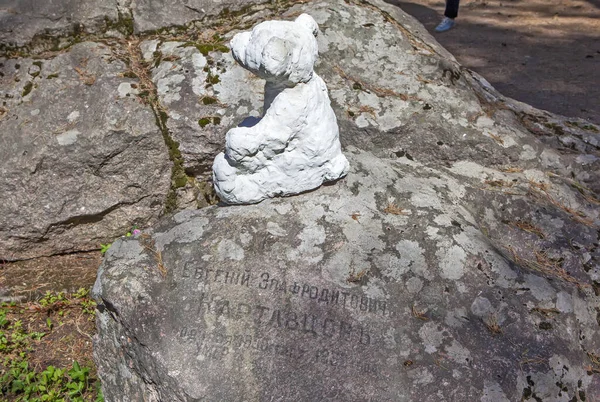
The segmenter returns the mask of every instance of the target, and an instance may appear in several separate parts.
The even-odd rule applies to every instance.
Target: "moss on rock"
[[[30,81],[25,84],[25,85],[22,92],[22,97],[24,97],[26,96],[32,91],[33,87],[33,82]]]

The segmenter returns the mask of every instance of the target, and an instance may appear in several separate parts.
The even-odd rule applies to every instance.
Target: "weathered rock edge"
[[[137,85],[134,79],[124,76],[128,66],[122,61],[115,59],[112,49],[102,43],[84,42],[51,59],[7,59],[1,61],[3,105],[0,121],[0,176],[0,190],[4,196],[0,209],[0,259],[10,261],[93,250],[130,230],[132,225],[146,226],[154,222],[162,211],[169,185],[169,172],[171,165],[161,132],[156,125],[153,113],[135,97],[129,96],[128,90]]]
[[[196,52],[228,51],[217,37],[204,38],[207,29],[195,28],[195,20],[184,25],[167,28],[161,33],[147,33],[142,36],[132,35],[133,27],[127,25],[126,10],[121,7],[119,33],[112,23],[96,31],[81,30],[73,37],[67,31],[53,30],[40,41],[32,40],[21,47],[6,51],[7,58],[0,58],[0,96],[4,99],[0,108],[0,127],[3,133],[0,169],[3,179],[0,188],[9,198],[0,208],[0,261],[15,261],[94,250],[131,230],[131,226],[146,227],[162,213],[171,213],[179,209],[202,207],[215,201],[205,178],[195,179],[195,171],[184,164],[177,139],[183,131],[169,123],[168,103],[160,97],[160,77],[154,82],[148,76],[154,64],[163,66],[168,61],[145,60],[141,54],[140,38],[188,38],[187,49]],[[227,22],[231,26],[246,24],[232,11],[223,10],[228,5],[224,3],[210,11],[222,13],[215,18],[203,18],[213,29]],[[276,12],[276,6],[243,5],[250,12]],[[102,111],[112,107],[118,109],[114,116]],[[141,128],[146,131],[144,141],[138,139]],[[126,41],[114,36],[129,35]],[[122,125],[124,116],[130,119]],[[154,56],[161,59],[159,50]],[[222,143],[222,132],[217,142]]]
[[[219,14],[191,20],[187,14],[181,24],[134,36],[130,9],[119,3],[119,24],[110,21],[95,30],[80,29],[75,36],[57,29],[16,48],[5,49],[5,58],[0,57],[0,96],[4,99],[0,108],[0,127],[5,135],[0,138],[3,154],[0,170],[6,180],[0,183],[0,189],[10,198],[0,209],[0,261],[16,261],[95,250],[130,231],[133,225],[144,227],[152,223],[159,215],[187,208],[199,208],[217,201],[204,169],[222,147],[225,127],[200,127],[198,121],[206,120],[206,113],[214,113],[207,89],[204,108],[198,111],[197,95],[187,96],[190,111],[171,104],[161,91],[172,78],[163,79],[164,71],[174,74],[189,68],[190,61],[198,56],[212,65],[227,48],[218,33],[234,27],[247,28],[252,23],[224,2],[218,7],[212,5],[211,12]],[[131,120],[139,119],[152,143],[131,141],[136,135],[135,124],[114,125],[108,114],[98,111],[118,104],[117,114],[130,115]],[[265,5],[235,3],[248,13],[277,14],[283,3]],[[211,66],[208,74],[200,69],[196,79],[211,86],[218,81],[219,66]],[[172,43],[175,39],[184,40],[180,48],[157,49],[148,55],[142,53],[148,43]],[[173,70],[172,63],[180,50],[188,64]],[[178,113],[186,117],[198,115],[190,124],[180,125],[174,118]],[[105,180],[118,164],[121,170],[109,183]],[[74,143],[59,146],[64,136]],[[104,201],[95,192],[111,194]],[[237,124],[233,117],[222,120],[228,124]],[[91,109],[87,98],[98,101]],[[89,177],[91,188],[82,189]],[[152,177],[136,172],[152,172]],[[91,150],[94,143],[102,150]],[[46,108],[42,106],[45,101],[51,104]],[[162,159],[166,152],[170,161]],[[86,106],[85,113],[77,106]]]
[[[32,6],[32,3],[12,0],[0,10],[0,56],[29,56],[40,52],[65,50],[73,45],[84,41],[126,37],[133,35],[150,35],[158,33],[184,32],[186,29],[209,24],[216,20],[230,18],[244,12],[254,12],[261,4],[268,3],[267,0],[227,0],[216,2],[208,0],[172,1],[166,9],[162,3],[149,0],[133,2],[129,0],[111,0],[102,2],[61,0],[52,3]]]
[[[116,243],[103,262],[94,291],[99,307],[95,355],[107,400],[356,400],[578,400],[600,393],[596,359],[600,352],[598,177],[598,136],[593,125],[540,111],[501,96],[478,75],[463,69],[410,17],[383,2],[340,2],[318,2],[292,7],[284,16],[305,12],[321,19],[322,45],[330,48],[318,71],[330,85],[352,171],[340,182],[300,196],[243,207],[210,207],[200,211],[182,212],[162,222],[150,236]],[[268,308],[268,317],[249,320],[231,315],[222,300]],[[294,331],[280,316],[291,313],[320,316],[321,330]],[[326,321],[354,323],[349,343],[329,339]],[[330,297],[334,291],[348,293],[350,300],[376,301],[373,314],[352,305],[346,309]],[[251,336],[250,349],[239,349],[244,343],[228,342],[226,336]],[[265,353],[252,351],[254,339],[261,340]],[[211,299],[207,313],[204,295],[220,296],[221,303]],[[389,59],[380,69],[373,66],[386,54]],[[313,348],[338,358],[336,365]],[[313,300],[313,288],[321,291]]]

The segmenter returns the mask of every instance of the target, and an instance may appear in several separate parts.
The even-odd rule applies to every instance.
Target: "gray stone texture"
[[[118,19],[117,0],[104,0],[100,1],[88,0],[58,0],[46,1],[24,0],[0,0],[0,44],[15,46],[24,46],[37,36],[54,37],[68,35],[75,33],[91,33],[106,29],[106,20],[116,21]]]
[[[153,112],[128,91],[137,80],[123,77],[128,68],[122,61],[116,60],[110,48],[104,44],[86,42],[75,46],[67,52],[50,59],[0,59],[2,112],[0,116],[0,183],[0,260],[17,260],[57,254],[96,249],[103,243],[125,234],[135,224],[143,226],[154,222],[162,210],[170,182],[171,162]]]
[[[1,5],[0,44],[0,120],[1,190],[5,201],[0,206],[0,260],[13,261],[96,249],[129,231],[133,224],[144,227],[154,222],[161,212],[201,206],[214,201],[208,190],[210,185],[195,180],[205,180],[214,156],[222,146],[224,125],[237,125],[236,110],[217,102],[213,95],[222,86],[218,74],[234,63],[215,31],[205,39],[206,28],[187,27],[197,40],[173,41],[179,34],[165,33],[155,41],[158,47],[144,60],[150,39],[140,44],[135,37],[127,41],[117,38],[133,30],[132,10],[145,5],[127,1],[94,3],[59,1],[35,5],[30,2],[12,2]],[[241,104],[257,101],[236,99],[230,86],[220,97]],[[222,76],[232,85],[247,85],[237,69],[237,77]],[[212,3],[207,9],[216,15],[232,4]],[[193,85],[185,86],[179,94],[176,84],[192,75]],[[165,25],[181,25],[195,19],[186,14],[183,20],[171,20]],[[201,118],[208,118],[209,124],[200,126]],[[136,10],[136,16],[143,20],[144,12]],[[204,44],[203,53],[192,44]],[[225,20],[233,18],[233,14],[225,13]],[[260,106],[251,108],[257,114]]]
[[[100,1],[82,0],[59,0],[45,1],[23,0],[0,0],[0,51],[4,48],[18,48],[29,45],[36,41],[51,41],[55,48],[67,45],[59,40],[75,36],[90,34],[107,33],[111,35],[128,34],[131,30],[136,33],[152,31],[172,27],[179,27],[201,20],[210,23],[219,15],[226,17],[258,4],[270,2],[266,0],[181,0],[170,1],[167,5],[163,0],[104,0]]]
[[[227,127],[234,127],[250,114],[258,116],[262,110],[262,94],[264,82],[238,66],[229,52],[211,50],[204,54],[190,42],[149,40],[142,43],[141,48],[145,59],[151,66],[151,77],[157,89],[157,94],[162,105],[168,110],[169,118],[166,124],[174,139],[179,142],[185,168],[187,172],[201,179],[211,178],[213,157],[224,148],[224,140]]]
[[[345,180],[296,197],[271,200],[253,206],[211,207],[198,211],[184,211],[160,222],[151,234],[114,243],[100,269],[94,292],[99,305],[94,352],[107,401],[153,400],[178,401],[479,401],[532,400],[555,401],[588,400],[600,394],[600,376],[592,373],[594,356],[600,356],[600,267],[598,199],[600,158],[598,128],[584,121],[557,116],[505,98],[479,76],[462,68],[414,19],[382,1],[351,1],[335,0],[292,5],[286,12],[264,12],[245,19],[256,23],[268,18],[290,18],[306,11],[319,22],[321,61],[316,70],[326,80],[340,126],[341,139],[352,168]],[[213,50],[206,54],[182,40],[149,38],[140,45],[159,98],[169,117],[167,125],[179,143],[187,173],[203,177],[226,131],[246,115],[260,112],[262,83],[234,63],[226,52]],[[221,117],[201,127],[201,118]],[[220,33],[230,38],[236,31]]]
[[[141,32],[155,30],[166,27],[186,24],[192,21],[203,19],[209,21],[215,16],[221,13],[226,13],[237,12],[252,5],[270,2],[267,0],[180,0],[170,1],[167,6],[163,0],[135,0],[132,5],[132,8],[136,32]]]

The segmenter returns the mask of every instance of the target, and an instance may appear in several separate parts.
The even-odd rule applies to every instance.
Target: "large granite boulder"
[[[136,32],[140,32],[149,31],[171,26],[179,26],[187,24],[194,21],[204,19],[209,20],[220,14],[226,15],[239,13],[253,5],[269,2],[266,0],[181,0],[169,1],[166,7],[164,0],[139,0],[132,3],[132,10],[134,25]]]
[[[460,67],[409,15],[378,0],[356,2],[339,0],[291,5],[281,18],[294,18],[304,12],[312,15],[321,26],[319,74],[326,80],[340,126],[340,136],[351,167],[349,175],[336,183],[295,197],[269,200],[253,206],[210,207],[197,211],[184,211],[160,222],[152,233],[116,242],[106,255],[93,292],[99,304],[95,356],[107,401],[271,401],[508,401],[521,400],[566,401],[589,400],[600,394],[600,367],[599,128],[581,120],[564,118],[506,99],[475,74]],[[224,48],[188,47],[185,42],[150,38],[141,44],[141,54],[154,64],[151,75],[169,118],[166,125],[180,143],[184,166],[201,177],[207,173],[207,157],[218,149],[217,140],[239,117],[260,106],[261,83],[234,64]],[[239,18],[256,23],[274,15],[265,12]],[[238,30],[222,28],[219,35],[229,38]],[[176,127],[189,127],[185,134]]]
[[[155,222],[161,212],[170,187],[171,164],[168,151],[152,110],[142,104],[134,95],[137,81],[124,76],[128,69],[124,62],[115,59],[110,47],[98,43],[86,42],[75,46],[67,52],[50,59],[0,59],[0,95],[3,100],[0,117],[0,191],[2,198],[0,205],[0,260],[15,260],[98,249],[99,245],[127,233],[134,224],[144,226]]]
[[[60,0],[37,2],[30,0],[3,0],[0,4],[0,51],[37,47],[43,47],[57,49],[77,41],[82,37],[96,34],[112,36],[118,36],[183,26],[200,20],[209,21],[220,15],[226,17],[250,9],[255,5],[268,2],[265,0],[182,0],[170,1],[167,8],[163,0],[105,0],[101,1],[81,0]]]
[[[39,40],[50,39],[57,37],[90,33],[106,30],[119,19],[118,0],[106,0],[102,1],[82,0],[35,1],[29,0],[3,0],[0,6],[0,51],[4,48],[17,48],[27,45],[34,39]]]
[[[237,116],[250,112],[258,115],[262,103],[259,88],[263,83],[255,79],[244,99],[239,96],[237,88],[248,85],[247,77],[241,70],[226,71],[234,62],[218,32],[250,23],[240,8],[262,15],[276,13],[281,5],[242,1],[171,3],[166,14],[164,3],[123,1],[101,2],[59,0],[46,4],[10,1],[0,7],[0,190],[4,197],[0,207],[0,261],[13,261],[96,250],[131,230],[131,226],[145,227],[152,224],[160,215],[187,208],[195,208],[217,202],[208,180],[213,157],[221,150],[226,127],[234,127],[238,122]],[[133,33],[151,29],[148,21],[156,21],[162,32]],[[206,13],[191,13],[187,7],[197,8]]]

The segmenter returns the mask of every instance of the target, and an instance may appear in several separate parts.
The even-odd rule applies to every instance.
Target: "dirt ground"
[[[396,5],[419,20],[447,50],[453,54],[462,65],[481,74],[498,90],[505,95],[539,108],[570,117],[581,117],[600,124],[600,0],[462,0],[455,28],[445,33],[435,33],[434,29],[443,16],[445,1],[441,0],[385,0],[391,4]]]
[[[81,288],[91,288],[95,280],[97,271],[102,259],[100,251],[81,253],[51,257],[46,257],[10,263],[0,263],[0,302],[8,302],[15,301],[20,302],[33,301],[44,295],[46,291],[72,293]]]

